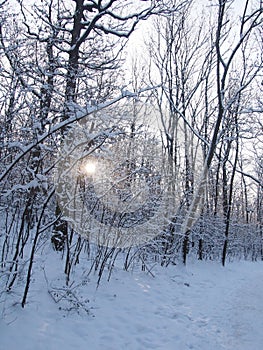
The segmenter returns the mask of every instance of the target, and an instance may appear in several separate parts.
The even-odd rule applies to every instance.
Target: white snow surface
[[[57,260],[51,260],[45,268],[46,280],[43,271],[34,271],[32,284],[27,305],[23,310],[19,303],[10,302],[10,297],[1,299],[0,310],[0,350],[7,350],[85,350],[142,350],[146,349],[175,350],[193,349],[198,350],[263,350],[263,262],[232,262],[223,268],[219,262],[191,262],[186,266],[171,266],[167,268],[157,265],[152,268],[153,278],[149,273],[138,271],[128,272],[115,268],[109,283],[106,278],[102,279],[100,287],[96,288],[96,276],[82,277],[82,284],[78,286],[72,279],[69,289],[73,292],[67,298],[76,298],[91,311],[86,312],[81,307],[70,310],[66,300],[59,303],[54,301],[62,295],[62,279]],[[54,291],[59,281],[58,294],[48,294],[48,287]],[[13,301],[17,298],[14,293]]]

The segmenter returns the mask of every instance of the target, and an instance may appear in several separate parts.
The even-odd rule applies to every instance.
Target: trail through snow
[[[19,305],[10,305],[10,301],[1,301],[2,315],[0,322],[0,350],[56,350],[60,349],[67,350],[144,350],[148,349],[171,350],[186,350],[190,349],[201,350],[261,350],[263,346],[263,263],[238,262],[229,264],[224,268],[217,263],[200,262],[186,266],[171,266],[167,268],[156,267],[153,271],[155,277],[139,272],[131,273],[116,269],[110,281],[103,281],[97,290],[93,278],[81,288],[81,294],[89,298],[90,314],[70,312],[58,308],[60,304],[54,303],[41,280],[36,280],[31,290],[29,303],[23,311]]]

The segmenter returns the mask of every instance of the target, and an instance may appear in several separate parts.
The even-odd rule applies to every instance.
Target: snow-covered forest
[[[23,322],[34,322],[34,311],[47,307],[53,312],[39,313],[36,325],[44,316],[47,328],[57,318],[65,318],[80,324],[79,335],[84,339],[84,329],[99,336],[99,326],[106,337],[77,343],[79,349],[242,349],[259,350],[262,339],[256,329],[260,316],[256,303],[263,258],[263,71],[263,5],[261,0],[35,0],[0,0],[0,339],[0,349],[15,349],[15,333],[17,333],[21,350],[34,349],[73,349],[71,337],[64,346],[54,332],[42,343],[36,334],[23,344]],[[244,341],[243,347],[229,338],[213,342],[220,332],[218,324],[209,322],[216,307],[213,303],[229,287],[228,291],[218,304],[223,312],[215,315],[221,320],[234,313],[234,307],[226,308],[229,299],[251,306],[257,311],[255,318],[249,314],[255,338],[243,338],[238,321],[233,328]],[[114,343],[101,321],[105,315],[115,324],[114,313],[118,303],[134,321],[131,336],[128,331]],[[154,331],[154,321],[144,332],[142,324],[150,316],[151,303],[157,304],[159,328]],[[173,322],[178,322],[181,336],[169,341]],[[116,327],[121,327],[127,314],[119,312]],[[62,339],[69,326],[65,323],[58,331]],[[171,301],[178,312],[172,317],[168,308]],[[173,320],[167,329],[162,322],[170,316]],[[235,287],[241,280],[243,284],[236,295]],[[207,301],[203,309],[193,306]],[[246,277],[253,288],[245,287]],[[243,290],[248,297],[238,299]],[[146,314],[136,309],[144,305]],[[207,300],[201,289],[208,289]],[[170,333],[162,340],[165,328]],[[227,330],[227,323],[224,319],[223,332]],[[144,296],[152,289],[149,300]],[[251,292],[255,304],[250,304]],[[72,334],[78,335],[77,325]],[[130,314],[134,308],[137,316]]]

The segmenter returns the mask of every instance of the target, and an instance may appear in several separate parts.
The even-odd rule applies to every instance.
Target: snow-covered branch
[[[158,86],[153,87],[146,87],[136,92],[123,91],[118,97],[105,103],[98,104],[94,106],[90,106],[85,108],[75,105],[74,108],[77,111],[71,117],[57,124],[50,128],[50,130],[43,134],[39,136],[37,140],[24,148],[22,152],[18,154],[14,160],[0,176],[0,182],[7,176],[10,171],[23,157],[53,134],[61,130],[75,122],[83,119],[95,112],[97,112],[107,108],[115,104],[121,100],[125,98],[136,98],[142,93],[156,89]]]

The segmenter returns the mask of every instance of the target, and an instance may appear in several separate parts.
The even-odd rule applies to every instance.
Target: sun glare
[[[84,166],[84,169],[85,173],[90,174],[94,174],[96,170],[96,164],[92,161],[87,161]]]

